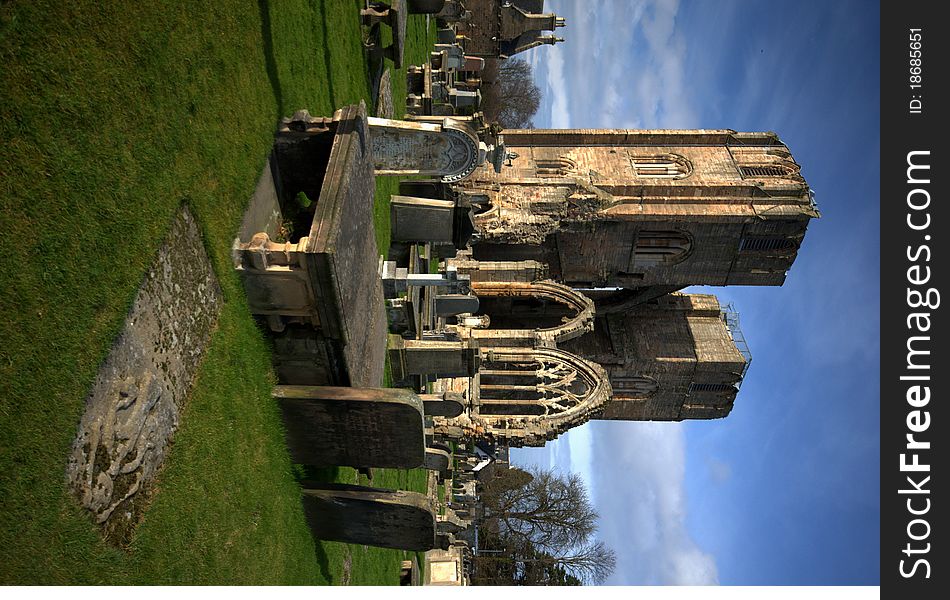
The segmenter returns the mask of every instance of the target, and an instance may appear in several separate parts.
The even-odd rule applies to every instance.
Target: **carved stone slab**
[[[315,538],[320,539],[414,551],[426,551],[435,547],[436,541],[435,513],[430,500],[425,495],[414,492],[396,491],[342,484],[319,484],[304,482],[303,501],[307,521]]]
[[[194,379],[207,349],[222,302],[221,291],[203,244],[199,227],[187,206],[181,210],[140,287],[120,334],[100,369],[89,393],[66,470],[68,488],[103,527],[103,532],[109,541],[120,546],[128,544],[152,490],[152,486],[170,446]]]
[[[479,164],[479,139],[461,123],[446,118],[442,124],[390,120],[371,117],[369,121],[372,140],[376,172],[383,175],[428,175],[441,177],[443,181],[458,181],[470,175]]]
[[[423,401],[409,390],[390,388],[361,388],[306,386],[275,386],[274,395],[281,408],[286,431],[286,441],[294,462],[306,465],[395,468],[415,468],[423,466],[426,459],[423,408]]]

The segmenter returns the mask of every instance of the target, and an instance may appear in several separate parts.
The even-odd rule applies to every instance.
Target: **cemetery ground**
[[[315,475],[328,481],[367,483],[348,467],[307,474],[289,462],[278,410],[270,395],[273,383],[268,342],[249,313],[241,284],[231,266],[230,246],[269,151],[278,119],[301,107],[328,117],[338,107],[364,99],[371,105],[370,78],[362,47],[358,0],[171,2],[166,4],[96,1],[60,3],[14,2],[0,6],[0,129],[0,220],[5,234],[0,241],[0,341],[0,582],[60,584],[396,584],[404,552],[314,541],[304,521],[297,479]],[[196,218],[224,296],[218,323],[148,509],[124,549],[105,544],[89,517],[66,491],[64,470],[87,393],[181,204],[187,204]],[[422,17],[412,16],[408,31],[406,64],[421,63],[435,38]],[[425,471],[376,471],[371,485],[425,491]],[[388,244],[388,196],[396,191],[396,181],[382,178],[377,183],[376,210],[381,248]],[[404,106],[405,73],[392,72],[394,106]]]

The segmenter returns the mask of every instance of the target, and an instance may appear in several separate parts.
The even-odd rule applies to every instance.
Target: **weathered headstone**
[[[306,465],[395,468],[418,468],[425,463],[425,441],[422,399],[409,390],[390,388],[361,388],[306,386],[275,386],[274,395],[280,406],[286,430],[286,440],[294,462]]]
[[[366,487],[340,484],[317,484],[304,482],[303,501],[305,514],[314,537],[318,539],[415,551],[427,551],[437,546],[437,538],[434,511],[430,501],[425,495],[414,492],[386,490]]]
[[[400,121],[370,117],[368,120],[376,174],[381,175],[422,175],[439,177],[444,181],[458,181],[464,179],[485,161],[488,149],[469,128],[460,122],[446,117],[441,124],[407,121]]]
[[[419,396],[423,399],[425,415],[440,416],[448,418],[452,418],[461,415],[464,410],[464,405],[460,394],[450,392],[446,392],[442,394],[423,394]]]
[[[443,242],[447,243],[453,241],[453,225],[456,202],[444,200],[393,195],[390,201],[390,216],[392,231],[392,236],[393,241],[418,242]]]
[[[457,341],[440,341],[406,340],[397,335],[389,336],[389,351],[393,377],[394,381],[400,381],[411,375],[435,375],[441,377],[472,377],[478,369],[480,362],[479,350],[474,340]]]
[[[471,522],[463,520],[458,517],[456,512],[451,509],[447,509],[446,514],[438,517],[437,524],[437,531],[444,533],[449,533],[456,534],[465,530],[471,525]]]
[[[424,465],[426,469],[442,473],[446,472],[448,470],[451,463],[451,455],[447,452],[440,449],[426,448],[425,455],[425,461]]]
[[[360,12],[363,25],[370,27],[383,23],[389,25],[392,31],[392,41],[390,45],[381,49],[384,56],[392,60],[396,69],[400,69],[403,61],[408,11],[403,0],[390,0],[389,3],[378,1],[373,2]],[[379,46],[374,38],[374,48]],[[380,37],[377,29],[375,39]]]
[[[453,316],[461,314],[467,314],[476,313],[479,308],[479,301],[477,296],[469,294],[443,294],[435,296],[435,306],[436,314],[440,316]]]

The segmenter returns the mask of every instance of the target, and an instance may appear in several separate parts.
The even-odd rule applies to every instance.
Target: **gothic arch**
[[[611,398],[612,390],[606,373],[601,366],[568,352],[554,348],[539,347],[535,348],[494,348],[483,352],[481,365],[476,378],[477,400],[469,418],[474,427],[497,440],[505,440],[512,446],[539,445],[568,429],[584,423],[601,410]]]
[[[594,302],[589,298],[565,285],[548,280],[529,282],[495,281],[476,281],[471,283],[471,291],[480,298],[501,297],[522,297],[547,299],[564,305],[573,312],[573,316],[555,326],[530,329],[505,330],[504,337],[508,339],[520,339],[531,340],[533,345],[553,347],[557,344],[580,336],[592,330],[595,311]],[[472,337],[483,338],[497,336],[499,330],[472,330]]]

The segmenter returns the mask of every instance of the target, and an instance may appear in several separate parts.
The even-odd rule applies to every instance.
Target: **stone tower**
[[[819,215],[810,190],[789,150],[774,133],[740,133],[730,130],[505,130],[506,147],[513,155],[500,174],[481,168],[462,187],[479,208],[476,222],[480,236],[472,251],[476,260],[503,261],[535,260],[547,266],[553,279],[581,288],[617,287],[653,291],[648,298],[690,285],[781,285],[796,256],[809,221]]]
[[[720,306],[715,296],[673,293],[640,305],[622,314],[612,314],[596,318],[592,332],[562,344],[561,348],[604,366],[608,374],[613,392],[612,400],[597,418],[616,420],[671,420],[716,418],[726,416],[731,410],[744,374],[752,360],[734,312]]]

